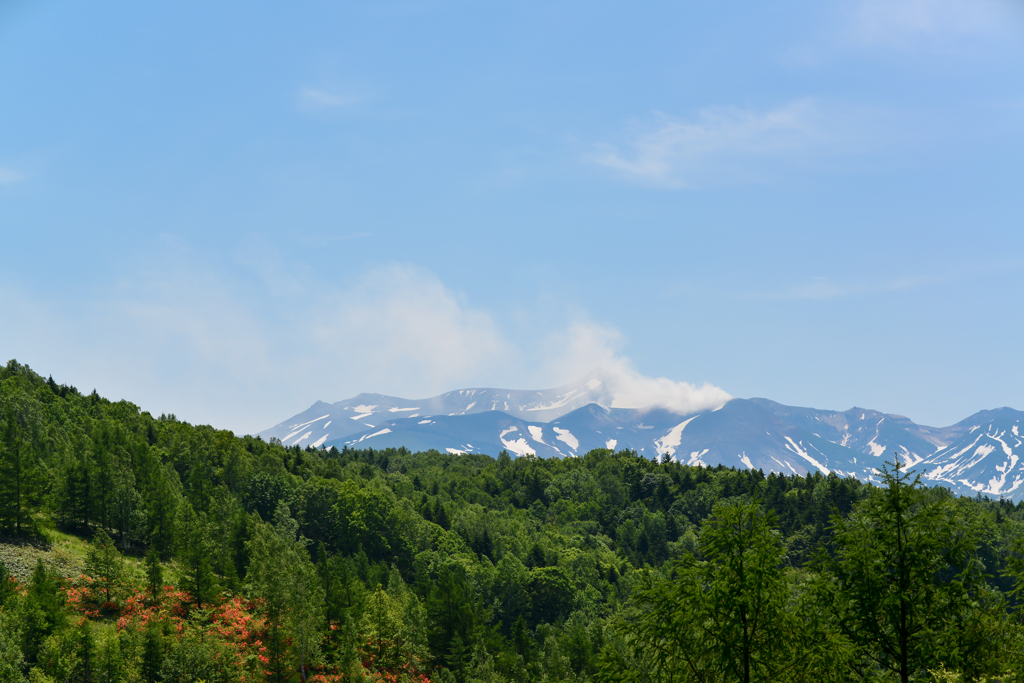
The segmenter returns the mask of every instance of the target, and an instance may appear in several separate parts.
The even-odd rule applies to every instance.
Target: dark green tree
[[[159,625],[155,622],[150,622],[145,631],[143,642],[143,649],[141,667],[142,678],[148,683],[155,683],[162,680],[160,673],[163,667],[164,649],[163,637]]]
[[[189,499],[183,499],[178,506],[176,524],[178,555],[182,562],[183,585],[190,594],[196,606],[200,609],[211,600],[215,586],[215,579],[210,562],[211,546],[205,515],[196,514]]]
[[[150,598],[153,604],[157,604],[160,600],[163,588],[163,571],[159,555],[155,548],[150,548],[147,552],[145,558],[145,562],[147,582],[147,588],[150,594]]]
[[[20,618],[22,629],[23,649],[27,662],[35,663],[41,644],[45,638],[64,624],[65,617],[62,607],[63,602],[57,581],[47,570],[41,559],[38,560],[30,581],[26,597],[21,603]]]
[[[87,619],[78,627],[76,648],[77,652],[77,659],[73,677],[74,683],[92,683],[96,680],[97,656],[97,650],[94,636],[92,630],[92,625]]]

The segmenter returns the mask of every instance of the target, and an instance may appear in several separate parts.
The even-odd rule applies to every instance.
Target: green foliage
[[[164,653],[164,640],[158,626],[154,624],[150,624],[144,633],[143,649],[140,669],[141,679],[147,683],[154,683],[161,680],[161,671],[163,671]]]
[[[691,467],[603,449],[569,460],[365,449],[305,449],[150,415],[127,401],[112,402],[48,380],[13,361],[0,369],[0,531],[43,546],[49,525],[92,540],[86,568],[94,583],[56,573],[40,563],[20,591],[0,574],[0,653],[31,681],[124,681],[333,680],[536,681],[799,681],[923,679],[929,670],[969,680],[1023,670],[1024,630],[1019,620],[1024,572],[1024,507],[1001,501],[955,499],[943,490],[925,490],[897,469],[878,488],[832,475],[787,476],[721,467]],[[145,554],[143,572],[130,564]]]
[[[675,681],[771,681],[800,680],[808,671],[815,670],[814,680],[828,680],[830,672],[818,667],[820,654],[799,639],[800,634],[817,629],[813,621],[798,618],[803,600],[794,595],[783,569],[784,549],[770,517],[757,502],[718,502],[701,529],[697,555],[688,554],[675,563],[665,576],[649,575],[634,594],[635,613],[625,616],[617,625],[620,642],[604,651],[603,679]]]
[[[21,635],[19,625],[14,615],[0,607],[0,681],[7,683],[20,683],[25,681],[25,671],[26,667],[23,653],[21,647]]]
[[[159,602],[164,583],[163,568],[160,562],[159,554],[155,548],[150,548],[147,552],[145,558],[145,562],[147,586],[151,601],[155,604]]]
[[[177,550],[180,561],[184,588],[191,594],[196,606],[200,609],[212,599],[215,586],[215,579],[211,565],[211,546],[205,512],[197,514],[189,500],[185,499],[178,505],[176,523]]]
[[[941,490],[927,490],[896,461],[892,468],[883,467],[881,474],[885,486],[873,491],[849,517],[834,517],[833,556],[823,561],[833,580],[830,598],[841,630],[867,653],[871,663],[896,674],[904,683],[927,669],[950,663],[974,676],[992,672],[993,648],[997,648],[1004,615],[1000,597],[985,583],[982,564],[977,559],[979,521],[964,514],[962,507]]]
[[[251,594],[262,601],[270,632],[272,652],[270,665],[274,680],[285,680],[294,663],[303,681],[307,679],[310,665],[318,664],[324,624],[324,591],[316,569],[309,559],[305,540],[297,537],[298,523],[291,516],[287,504],[280,503],[275,514],[275,526],[271,526],[256,520],[253,525],[253,536],[246,546],[251,561],[247,575],[247,584]],[[291,638],[290,653],[285,641],[285,631]]]
[[[33,572],[25,599],[21,602],[19,618],[22,628],[23,651],[27,662],[34,663],[45,639],[66,623],[66,616],[62,608],[62,599],[56,578],[49,573],[40,559]]]
[[[104,593],[105,602],[109,603],[116,599],[125,575],[125,565],[112,540],[101,527],[94,536],[86,558],[86,572],[98,581]]]
[[[243,671],[232,665],[226,652],[213,639],[205,638],[201,634],[191,631],[182,639],[169,639],[165,650],[162,655],[156,680],[189,683],[233,683],[242,680]]]
[[[4,562],[0,559],[0,608],[3,608],[7,602],[16,592],[16,582],[9,572]]]

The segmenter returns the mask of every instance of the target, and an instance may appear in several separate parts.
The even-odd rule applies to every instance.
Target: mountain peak
[[[962,493],[1024,498],[1024,413],[1007,407],[980,411],[953,426],[937,428],[916,424],[907,417],[855,406],[845,411],[788,406],[765,398],[734,399],[713,387],[701,397],[696,387],[669,382],[643,385],[607,372],[595,371],[575,382],[548,390],[477,388],[456,390],[425,399],[413,400],[367,392],[330,405],[318,400],[309,409],[260,434],[267,438],[276,437],[288,446],[405,448],[495,455],[504,449],[519,456],[532,453],[542,457],[573,457],[598,448],[633,450],[646,457],[704,466],[723,465],[789,474],[834,473],[874,482],[881,464],[896,455],[903,463],[922,472],[925,481]]]

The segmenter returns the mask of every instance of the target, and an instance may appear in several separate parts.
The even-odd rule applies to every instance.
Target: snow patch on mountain
[[[831,472],[827,467],[823,465],[814,458],[808,454],[807,450],[798,445],[791,437],[787,436],[785,438],[789,443],[788,449],[806,460],[825,474],[827,475]]]
[[[680,444],[683,431],[689,423],[696,419],[699,416],[694,416],[673,427],[665,436],[655,441],[656,448],[659,455],[663,455],[667,458],[671,458]]]
[[[558,427],[552,427],[556,434],[556,439],[562,441],[574,451],[578,450],[579,444],[579,440],[567,429],[562,429]]]
[[[355,443],[358,443],[371,438],[382,435],[387,434],[391,432],[391,428],[385,428],[373,433],[365,435],[358,439]]]
[[[298,424],[295,424],[290,427],[292,429],[300,429],[313,423],[323,419],[330,416],[327,414],[322,416],[306,422]]]
[[[708,464],[702,460],[703,456],[708,453],[710,449],[705,449],[699,452],[695,451],[690,453],[689,461],[685,464],[692,466],[708,467]]]

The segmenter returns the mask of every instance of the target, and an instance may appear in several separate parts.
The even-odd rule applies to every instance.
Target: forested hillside
[[[630,452],[597,451],[566,459],[363,450],[302,449],[189,424],[55,383],[12,361],[0,371],[0,599],[0,681],[308,681],[717,681],[1022,680],[1024,640],[1017,613],[1024,509],[1003,501],[952,497],[945,489],[925,489],[896,466],[884,473],[882,488],[821,474],[801,477],[653,462]]]

